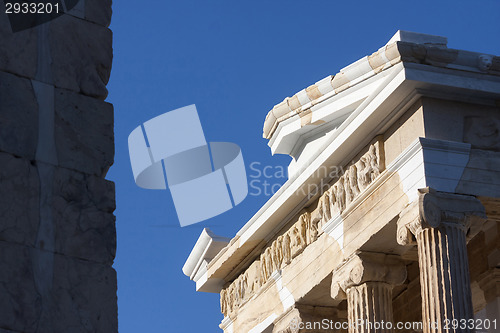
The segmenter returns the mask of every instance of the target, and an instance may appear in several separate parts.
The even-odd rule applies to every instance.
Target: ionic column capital
[[[406,279],[406,268],[404,264],[397,256],[380,253],[362,252],[353,255],[340,267],[333,272],[331,290],[331,295],[333,299],[339,302],[347,297],[346,293],[348,289],[369,282],[378,282],[387,284],[391,286],[402,284]]]
[[[462,229],[466,232],[470,230],[468,237],[469,239],[479,232],[482,224],[487,219],[485,209],[481,202],[474,196],[462,195],[438,192],[430,188],[419,189],[419,200],[410,205],[401,213],[398,222],[397,238],[399,245],[414,245],[416,236],[423,230],[429,228],[437,228],[445,224],[449,226],[451,225]]]

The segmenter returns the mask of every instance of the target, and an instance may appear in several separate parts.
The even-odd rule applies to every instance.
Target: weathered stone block
[[[40,297],[36,289],[31,261],[30,248],[23,246],[0,242],[0,310],[0,327],[9,330],[24,332],[35,332],[39,315],[41,311],[41,302]]]
[[[9,330],[7,330],[0,328],[0,333],[23,333],[21,332],[17,332]]]
[[[116,239],[115,218],[112,213],[115,209],[114,188],[114,183],[95,177],[65,169],[57,169],[54,176],[53,201],[53,213],[55,228],[55,248],[56,252],[66,255],[100,263],[112,264],[116,253]]]
[[[107,90],[106,85],[109,80],[111,69],[113,53],[112,46],[112,33],[108,28],[68,15],[63,16],[50,22],[49,42],[52,61],[51,68],[55,86],[67,89],[104,100],[107,96]]]
[[[104,177],[108,169],[113,163],[114,154],[113,105],[66,90],[56,88],[55,99],[55,138],[58,155],[58,161],[61,166],[79,171]]]
[[[36,239],[39,221],[39,180],[36,167],[31,164],[28,160],[15,157],[9,154],[4,153],[0,153],[0,199],[0,236],[0,241],[6,241],[29,245],[34,245]]]
[[[71,170],[59,168],[54,171],[51,206],[55,232],[51,249],[60,254],[95,262],[112,264],[116,253],[116,238],[115,219],[113,212],[115,208],[114,189],[114,183],[95,176],[88,175]],[[18,158],[6,153],[0,153],[0,195],[2,199],[0,203],[0,241],[8,242],[33,247],[36,241],[40,223],[40,185],[37,167],[26,159]]]
[[[83,260],[72,259],[56,255],[54,262],[54,282],[52,290],[52,307],[46,312],[51,314],[51,319],[40,323],[40,332],[66,333],[70,332],[74,333],[101,332],[111,333],[118,332],[117,313],[117,280],[115,270],[109,266],[97,264],[93,264]]]
[[[117,332],[117,323],[116,272],[110,267],[54,254],[49,265],[43,265],[43,271],[46,276],[42,276],[36,273],[36,266],[42,264],[37,258],[37,250],[23,246],[0,242],[0,305],[2,309],[0,313],[0,327],[8,331],[17,331],[25,333],[40,332],[62,333],[105,332],[110,333]],[[52,278],[46,280],[47,275]]]
[[[0,12],[0,54],[2,55],[0,58],[0,70],[31,78],[35,76],[37,68],[37,42],[38,38],[36,29],[30,29],[15,33],[12,33],[11,27],[7,15],[2,9]]]
[[[105,27],[109,26],[111,22],[112,10],[112,0],[85,0],[85,19],[92,22],[99,24]]]
[[[5,72],[0,72],[0,151],[7,152],[30,159],[34,159],[37,144],[38,128],[38,106],[31,81]],[[0,64],[3,58],[3,55],[0,59]],[[0,55],[2,51],[0,45]],[[4,45],[3,40],[0,44]]]

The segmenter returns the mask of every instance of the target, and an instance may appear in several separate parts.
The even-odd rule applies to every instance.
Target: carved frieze
[[[310,244],[317,240],[322,232],[322,226],[335,216],[342,213],[381,173],[385,169],[384,160],[383,143],[379,138],[376,142],[369,146],[368,151],[347,167],[341,176],[336,178],[332,185],[319,197],[316,208],[312,211],[303,211],[299,216],[296,222],[286,232],[279,236],[263,250],[259,258],[242,274],[221,292],[221,311],[226,316],[232,313],[242,304],[254,295],[269,279],[273,272],[281,269],[288,264]]]

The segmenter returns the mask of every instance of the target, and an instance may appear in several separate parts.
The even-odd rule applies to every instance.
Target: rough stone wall
[[[104,179],[114,157],[113,106],[105,101],[112,60],[112,33],[108,28],[111,17],[111,0],[81,0],[72,12],[32,29],[12,33],[7,16],[2,9],[0,13],[0,332],[39,333],[117,332],[117,320],[116,273],[112,267],[116,248],[114,184]]]

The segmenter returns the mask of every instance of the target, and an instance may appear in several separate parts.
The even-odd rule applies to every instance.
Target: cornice
[[[263,130],[263,137],[267,139],[272,138],[279,124],[295,116],[300,117],[305,116],[312,107],[320,103],[401,62],[406,63],[416,63],[436,67],[453,69],[486,74],[500,76],[500,57],[481,53],[446,48],[446,38],[437,36],[398,31],[388,43],[372,54],[364,57],[344,68],[334,75],[330,75],[290,97],[286,97],[282,102],[274,106],[271,111],[267,114]]]

